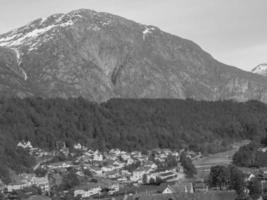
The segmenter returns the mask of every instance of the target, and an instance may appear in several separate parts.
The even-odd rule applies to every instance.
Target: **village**
[[[156,188],[163,183],[175,183],[185,179],[183,168],[179,162],[179,157],[181,152],[173,151],[166,149],[157,149],[144,153],[138,151],[128,152],[117,149],[112,149],[107,152],[101,152],[97,150],[92,150],[79,144],[74,144],[72,152],[62,143],[57,151],[49,152],[33,147],[30,142],[19,142],[17,147],[29,150],[30,154],[35,156],[38,163],[34,166],[33,173],[23,173],[18,175],[15,181],[7,185],[2,184],[1,190],[4,195],[8,196],[17,194],[18,192],[30,195],[35,193],[28,188],[37,188],[37,194],[41,194],[50,197],[57,196],[62,197],[70,195],[79,199],[83,199],[96,196],[99,197],[117,196],[120,194],[130,194],[136,189],[140,190],[143,185],[154,185]],[[202,155],[188,151],[188,156],[193,159],[196,159]],[[193,192],[193,185],[191,182],[188,187],[181,187],[186,192]],[[67,186],[62,186],[64,183],[64,178],[69,175],[68,179],[71,183]],[[164,193],[169,193],[173,190],[166,184]]]
[[[38,198],[45,197],[48,199],[140,199],[148,199],[152,196],[162,199],[170,195],[181,194],[186,194],[191,195],[195,193],[200,194],[214,193],[221,192],[216,188],[208,188],[207,179],[196,175],[189,178],[186,173],[182,163],[180,162],[182,153],[189,159],[195,161],[202,158],[202,154],[197,152],[181,150],[182,151],[172,151],[168,149],[156,149],[146,152],[142,152],[138,151],[128,152],[117,149],[112,149],[108,151],[104,152],[97,150],[92,150],[79,144],[74,145],[72,151],[63,143],[60,144],[58,150],[47,152],[38,148],[34,148],[30,142],[19,142],[17,147],[29,150],[30,154],[36,157],[37,162],[33,169],[32,173],[24,173],[17,175],[15,180],[11,184],[1,184],[1,192],[4,199],[28,199],[35,196]],[[249,171],[247,174],[247,181],[256,177],[258,172],[253,172]],[[266,184],[267,176],[264,172],[260,178],[262,185]],[[226,194],[234,196],[233,190],[225,190]]]

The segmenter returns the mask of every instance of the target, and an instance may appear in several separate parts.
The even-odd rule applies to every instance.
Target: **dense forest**
[[[145,150],[159,147],[176,149],[187,148],[205,153],[212,153],[222,150],[228,146],[231,142],[243,139],[250,139],[257,140],[266,135],[267,127],[267,107],[265,104],[255,101],[240,103],[232,101],[224,101],[210,102],[204,101],[169,99],[113,99],[101,104],[90,102],[82,98],[68,99],[62,99],[58,98],[54,99],[30,98],[21,99],[17,98],[0,100],[0,175],[6,166],[17,171],[18,166],[25,168],[32,162],[30,158],[28,163],[23,159],[24,153],[17,150],[16,145],[20,140],[31,141],[33,145],[46,149],[55,149],[57,141],[64,141],[68,147],[72,147],[74,143],[80,143],[95,149],[105,150],[111,148],[120,148],[126,150]]]
[[[244,146],[243,146],[234,154],[233,159],[233,164],[237,165],[235,166],[246,167],[257,167],[255,168],[263,167],[267,167],[267,137],[265,136],[260,142],[260,143],[254,141]]]

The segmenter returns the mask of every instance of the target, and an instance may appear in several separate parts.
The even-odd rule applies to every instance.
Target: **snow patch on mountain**
[[[55,28],[60,27],[68,27],[73,25],[74,23],[72,19],[70,19],[64,22],[58,23],[62,20],[62,16],[57,19],[59,21],[53,24],[49,25],[45,27],[37,27],[25,33],[21,32],[18,29],[17,32],[13,31],[9,34],[4,37],[1,38],[1,35],[0,38],[0,46],[12,47],[16,47],[22,45],[30,46],[30,50],[33,50],[36,45],[37,42],[35,40],[35,44],[33,44],[34,40],[39,37],[48,34],[48,32]],[[41,18],[39,26],[40,25],[47,21],[49,19],[47,17],[46,19],[42,19]],[[34,25],[29,25],[25,27],[22,29],[24,30]]]
[[[11,35],[13,36],[9,36],[2,38],[0,38],[0,45],[2,42],[6,42],[10,41],[16,37],[18,35]]]
[[[43,24],[47,19],[47,17],[43,17],[45,18],[41,18],[40,24]]]
[[[23,76],[25,81],[28,79],[28,76],[24,69],[21,67],[22,59],[21,61],[21,56],[19,50],[15,48],[13,48],[11,49],[15,52],[17,61],[18,67],[21,72]]]
[[[45,42],[53,38],[56,33],[57,28],[64,28],[71,27],[82,19],[87,18],[89,13],[96,23],[92,23],[87,26],[87,30],[99,31],[103,28],[109,25],[113,22],[113,18],[110,14],[98,13],[94,11],[90,11],[81,9],[82,10],[73,11],[69,13],[65,14],[55,14],[48,17],[40,18],[29,23],[27,25],[17,29],[15,29],[7,33],[0,36],[0,46],[12,48],[19,48],[22,46],[26,47],[28,50],[30,52],[37,49]],[[153,29],[149,28],[149,32]],[[148,34],[146,30],[144,34]]]
[[[26,42],[43,34],[47,32],[56,26],[54,25],[50,25],[52,26],[44,27],[46,28],[35,29],[29,32],[24,35],[20,34],[15,34],[11,36],[9,36],[5,38],[0,39],[0,46],[3,46],[12,47],[21,45]]]
[[[19,50],[15,48],[13,48],[11,49],[15,52],[18,65],[22,64],[21,63],[21,58]]]
[[[152,27],[146,26],[144,31],[143,32],[143,40],[145,40],[148,34],[152,34],[155,29],[156,28]]]
[[[267,63],[262,63],[264,64],[261,64],[257,66],[253,69],[252,68],[252,73],[259,74],[260,75],[267,76]]]
[[[28,76],[24,69],[20,67],[21,70],[24,77],[25,82],[28,78]]]

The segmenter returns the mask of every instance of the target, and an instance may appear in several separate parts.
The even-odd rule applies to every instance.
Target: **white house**
[[[49,169],[57,169],[64,168],[68,168],[72,166],[70,163],[66,162],[61,162],[59,163],[53,163],[49,165],[48,166]]]
[[[96,151],[93,156],[93,160],[96,161],[101,161],[99,162],[103,161],[103,156],[100,152]]]
[[[36,187],[40,187],[42,191],[50,191],[49,182],[47,175],[46,177],[33,177],[31,181],[32,184],[38,186]]]
[[[120,187],[119,188],[119,184],[114,184],[110,186],[109,189],[110,189],[109,194],[111,194],[111,195],[119,191]]]
[[[134,160],[131,158],[130,157],[127,161],[127,165],[130,165],[134,163]]]
[[[81,150],[82,149],[82,145],[79,143],[77,144],[76,144],[72,147],[77,150]]]
[[[26,141],[28,142],[20,142],[16,145],[19,147],[21,147],[25,149],[27,148],[32,149],[33,147],[30,141]]]
[[[74,191],[74,197],[76,197],[80,195],[82,198],[86,198],[96,194],[99,194],[101,191],[101,187],[95,187],[97,188],[93,188],[88,190],[79,189]]]
[[[267,151],[267,150],[266,146],[265,148],[259,148],[258,151],[260,151],[264,153]]]
[[[10,185],[6,185],[5,188],[7,188],[7,191],[10,192],[18,190],[21,190],[28,187],[30,187],[33,185],[30,183],[25,183],[21,184],[16,184]]]
[[[148,167],[141,167],[137,169],[138,170],[133,171],[133,173],[131,177],[130,176],[131,181],[137,181],[141,182],[144,174],[146,174],[150,173],[150,168]]]

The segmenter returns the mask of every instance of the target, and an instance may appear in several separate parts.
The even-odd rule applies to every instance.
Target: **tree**
[[[155,151],[151,151],[148,157],[148,161],[149,160],[154,162],[155,161],[156,153]]]
[[[262,191],[261,190],[261,185],[260,181],[256,178],[254,178],[249,182],[248,187],[249,191],[249,195],[254,199],[258,199],[260,196]]]
[[[185,152],[182,152],[182,153],[180,157],[180,161],[185,173],[188,178],[192,178],[197,172],[195,166],[193,164],[191,159],[187,156]]]
[[[246,195],[244,193],[245,187],[245,181],[243,172],[236,167],[232,165],[229,166],[230,176],[230,187],[235,190],[238,196],[242,198]]]
[[[141,166],[141,162],[139,161],[140,160],[136,161],[133,163],[129,165],[124,167],[124,169],[129,171],[132,172],[137,169],[137,168]]]
[[[209,183],[210,187],[219,187],[221,191],[223,189],[221,188],[228,186],[230,182],[230,173],[229,168],[228,168],[224,166],[214,166],[212,167],[211,168],[209,178]]]
[[[157,176],[155,180],[155,184],[157,185],[161,185],[159,184],[163,183],[163,180],[159,177]]]
[[[267,136],[264,136],[261,140],[261,144],[265,146],[267,146]]]
[[[70,172],[69,170],[69,173],[63,177],[61,188],[63,190],[68,190],[80,184],[80,182],[75,172],[71,170]]]
[[[258,147],[259,146],[255,143],[253,142],[249,144],[244,146],[240,147],[238,151],[234,154],[233,159],[233,164],[235,164],[237,166],[244,167],[248,167],[257,166],[258,164],[256,161],[256,155]]]
[[[155,179],[154,178],[150,178],[149,183],[150,185],[154,185],[155,183]]]
[[[177,161],[176,157],[172,155],[169,154],[166,159],[165,163],[166,163],[167,168],[170,168],[177,167],[178,162]]]
[[[142,182],[143,184],[147,184],[148,183],[148,179],[147,174],[143,174],[142,178]]]
[[[10,183],[11,181],[9,174],[8,168],[4,165],[5,164],[1,162],[1,159],[0,162],[0,179],[6,184]]]
[[[37,177],[43,177],[47,174],[47,170],[43,168],[39,168],[41,167],[38,168],[34,171]]]
[[[86,176],[91,177],[92,177],[92,172],[88,169],[84,169],[83,172]]]

